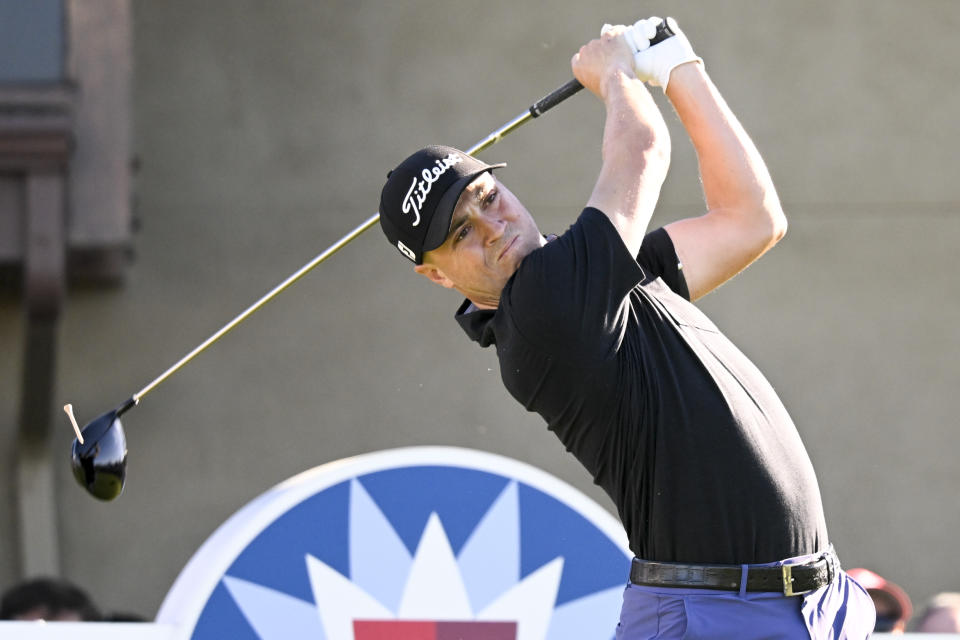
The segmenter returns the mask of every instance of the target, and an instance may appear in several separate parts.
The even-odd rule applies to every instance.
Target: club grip
[[[529,107],[530,115],[535,118],[583,89],[582,85],[577,79],[572,79],[557,89],[542,98]]]
[[[572,96],[584,88],[577,79],[572,79],[557,89],[542,98],[529,107],[529,112],[531,116],[535,118]],[[670,28],[669,23],[673,21],[670,17],[661,21],[661,23],[657,26],[655,35],[650,41],[650,46],[654,46],[666,39],[675,35],[674,31]]]
[[[671,29],[670,24],[674,22],[672,18],[661,19],[661,23],[657,26],[655,35],[649,42],[650,46],[653,46],[675,35],[675,32]]]

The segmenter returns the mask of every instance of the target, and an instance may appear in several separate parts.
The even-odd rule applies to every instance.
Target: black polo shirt
[[[665,229],[649,232],[636,259],[630,255],[613,225],[602,212],[588,207],[566,233],[527,256],[504,288],[497,310],[476,310],[466,301],[456,317],[468,335],[482,346],[495,345],[505,387],[526,409],[537,412],[613,500],[628,534],[631,549],[640,558],[663,561],[736,564],[768,562],[823,550],[828,542],[818,485],[808,456],[793,423],[777,395],[758,369],[691,302],[673,245]]]

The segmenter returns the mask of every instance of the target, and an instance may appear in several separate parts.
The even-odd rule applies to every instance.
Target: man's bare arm
[[[680,259],[692,300],[700,298],[740,272],[779,241],[786,232],[787,222],[767,168],[754,145],[707,75],[702,64],[688,62],[673,69],[666,93],[691,139],[697,153],[708,212],[702,216],[673,222],[666,226]]]
[[[616,30],[585,45],[572,60],[573,73],[583,85],[603,100],[606,110],[602,149],[602,167],[588,204],[604,212],[618,231],[631,255],[637,255],[656,203],[669,165],[670,147],[669,134],[660,112],[644,84],[633,73],[633,53]]]

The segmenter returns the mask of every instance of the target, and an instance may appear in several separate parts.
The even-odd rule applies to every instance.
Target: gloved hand
[[[654,86],[660,86],[666,91],[671,71],[678,65],[691,61],[704,62],[694,52],[688,40],[673,18],[662,19],[656,16],[638,21],[633,25],[628,27],[623,33],[624,38],[634,52],[634,70],[638,78]],[[662,34],[673,32],[665,38],[657,39],[659,26]],[[608,24],[603,26],[601,36],[613,27]],[[651,40],[658,40],[655,44],[651,44]],[[664,32],[664,27],[670,31]]]

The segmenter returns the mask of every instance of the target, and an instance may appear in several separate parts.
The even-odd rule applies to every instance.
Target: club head
[[[125,434],[119,416],[126,407],[122,407],[105,413],[88,423],[81,431],[84,444],[75,439],[72,448],[72,471],[77,482],[96,498],[106,501],[112,500],[119,496],[124,486],[127,458],[127,448]]]

